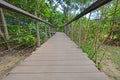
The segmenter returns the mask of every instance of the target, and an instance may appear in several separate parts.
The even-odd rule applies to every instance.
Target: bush
[[[36,38],[31,35],[25,35],[19,38],[19,43],[22,45],[20,46],[26,47],[24,46],[35,45],[36,41]]]

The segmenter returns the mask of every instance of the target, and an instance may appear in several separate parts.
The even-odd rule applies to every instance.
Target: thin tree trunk
[[[2,32],[0,28],[0,36],[5,40],[4,34]]]
[[[0,13],[2,24],[4,30],[4,34],[6,38],[7,42],[9,39],[9,35],[8,31],[7,26],[4,15],[2,8],[0,8]]]
[[[4,17],[4,14],[2,8],[0,8],[0,22],[2,25],[0,30],[0,34],[6,43],[6,47],[7,47],[7,49],[10,49],[10,45],[8,44],[8,41],[9,41],[9,33],[8,33],[7,24],[6,24],[5,17]],[[1,29],[3,29],[1,30]],[[2,30],[4,30],[2,31]]]
[[[86,28],[85,32],[86,30],[85,35],[84,42],[86,43],[88,41],[87,37],[88,39],[89,27],[88,29],[89,23],[89,21],[92,13],[90,13],[88,20],[86,23]]]
[[[108,39],[109,40],[113,33],[114,29],[114,20],[116,15],[118,4],[118,0],[116,0],[116,5],[114,10],[113,19],[113,23],[112,21],[110,31],[108,35],[104,41],[104,43],[107,43]]]

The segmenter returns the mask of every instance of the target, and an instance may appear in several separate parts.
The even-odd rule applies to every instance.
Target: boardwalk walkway
[[[81,51],[74,42],[69,39],[64,33],[60,33],[58,32],[50,39],[34,52],[33,52],[31,56],[26,59],[23,63],[12,70],[8,76],[4,79],[2,80],[109,80],[107,76],[102,72],[101,72],[96,68],[94,63],[88,58],[86,54]]]

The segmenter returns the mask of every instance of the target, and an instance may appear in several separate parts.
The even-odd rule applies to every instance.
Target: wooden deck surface
[[[24,62],[20,65],[16,67],[11,71],[10,70],[10,74],[4,79],[2,80],[109,80],[107,76],[102,72],[101,72],[96,68],[94,63],[89,59],[85,53],[83,53],[81,49],[77,48],[77,45],[72,41],[63,33],[58,32],[50,39],[34,52],[33,52],[31,56],[24,60]]]

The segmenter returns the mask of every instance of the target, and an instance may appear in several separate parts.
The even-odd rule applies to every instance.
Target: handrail
[[[37,17],[37,16],[31,14],[23,10],[12,5],[2,0],[0,0],[0,7],[13,11],[21,14],[32,18],[33,19],[38,20],[36,21],[40,21],[46,24],[50,25],[50,27],[56,27],[54,25],[42,19]]]
[[[64,27],[68,25],[74,21],[85,15],[90,12],[93,11],[98,8],[106,4],[111,1],[113,0],[98,0],[91,5],[78,15],[74,17],[74,18],[64,25],[62,26]]]

